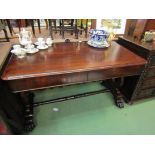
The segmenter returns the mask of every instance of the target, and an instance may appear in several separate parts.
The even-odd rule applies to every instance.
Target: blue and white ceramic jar
[[[108,32],[104,30],[94,29],[90,29],[89,34],[89,39],[88,43],[89,45],[94,47],[101,48],[108,47],[109,45],[107,41],[108,37],[109,37],[109,33]]]

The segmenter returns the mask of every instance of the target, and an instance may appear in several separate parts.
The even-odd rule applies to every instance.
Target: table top
[[[39,52],[34,54],[30,54],[23,58],[18,58],[14,55],[12,54],[6,66],[1,78],[4,80],[9,80],[38,77],[61,74],[77,72],[81,72],[94,70],[107,69],[111,68],[111,69],[119,67],[132,66],[142,65],[146,64],[146,60],[131,52],[131,51],[115,42],[112,42],[110,47],[103,49],[99,49],[91,47],[85,42],[80,42],[82,43],[76,42],[72,42],[68,43],[57,43],[53,44],[53,46],[46,50],[39,51]]]

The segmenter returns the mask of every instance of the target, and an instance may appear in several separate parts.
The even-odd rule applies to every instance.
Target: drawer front
[[[27,90],[37,89],[41,89],[51,87],[61,86],[66,85],[78,83],[82,83],[87,81],[87,73],[70,73],[72,74],[67,73],[69,74],[59,75],[54,75],[39,77],[30,78],[17,80],[12,80],[8,82],[8,84],[11,90],[15,92]]]
[[[148,78],[144,79],[144,80],[141,86],[142,89],[150,88],[155,87],[155,77],[152,79],[146,79]]]
[[[147,73],[146,76],[147,77],[155,77],[155,66],[150,68],[149,68]]]
[[[136,99],[145,98],[143,97],[148,97],[155,96],[155,88],[151,88],[153,89],[148,89],[142,90],[137,94]]]
[[[88,81],[91,81],[104,80],[112,78],[123,77],[133,75],[131,76],[136,75],[140,75],[142,70],[143,70],[143,66],[135,66],[131,67],[131,66],[128,68],[124,67],[120,68],[108,69],[104,70],[106,69],[101,70],[89,71],[88,74]]]

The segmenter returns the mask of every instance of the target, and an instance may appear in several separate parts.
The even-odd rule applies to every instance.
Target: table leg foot
[[[24,130],[27,131],[32,131],[35,127],[34,121],[33,118],[33,102],[34,94],[30,92],[22,92],[21,94],[20,92],[21,98],[25,108],[24,109],[24,119],[25,117],[24,124]]]
[[[31,122],[25,122],[24,129],[24,131],[28,132],[33,130],[35,127],[35,125],[33,121]]]
[[[104,86],[109,89],[112,94],[114,98],[115,105],[120,108],[124,108],[124,100],[122,95],[118,89],[113,83],[112,80],[105,80],[107,81],[103,81],[102,84]]]
[[[122,108],[124,108],[124,102],[123,97],[118,89],[116,87],[116,92],[114,96],[115,103],[117,107]]]

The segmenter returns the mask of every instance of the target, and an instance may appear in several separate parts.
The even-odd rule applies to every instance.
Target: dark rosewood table
[[[24,58],[20,59],[15,56],[10,54],[10,57],[4,69],[3,73],[1,77],[6,83],[11,91],[15,93],[19,93],[21,97],[22,101],[25,106],[25,126],[26,130],[31,130],[34,128],[33,117],[33,93],[31,93],[32,90],[43,89],[47,88],[74,84],[90,82],[95,81],[101,81],[119,77],[123,77],[136,75],[140,75],[146,63],[146,60],[135,54],[128,49],[122,46],[115,42],[113,42],[109,48],[103,49],[99,49],[91,47],[85,42],[80,43],[78,42],[72,42],[67,43],[55,43],[52,47],[47,50],[44,50],[32,55],[28,55]],[[117,92],[113,87],[112,93],[116,95],[115,98],[117,101]],[[119,108],[123,105],[118,104]]]

